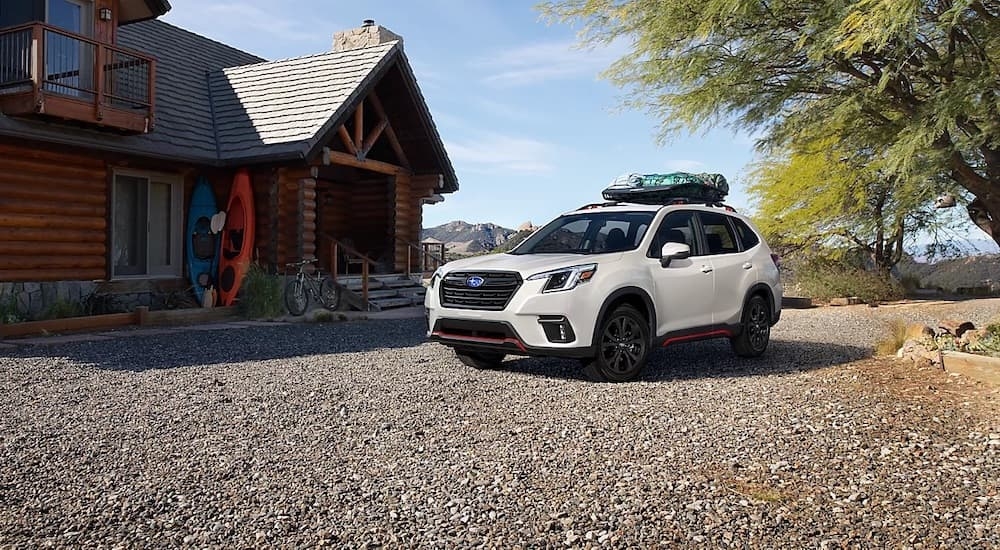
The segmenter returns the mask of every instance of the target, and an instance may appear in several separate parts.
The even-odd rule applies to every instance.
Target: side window
[[[651,258],[659,258],[663,245],[669,242],[676,242],[686,244],[691,248],[692,254],[696,255],[695,229],[693,211],[679,211],[668,214],[660,224],[647,256]]]
[[[736,218],[732,218],[733,223],[735,226],[738,237],[743,250],[748,250],[759,244],[760,240],[756,233],[744,222],[741,220]]]
[[[734,253],[739,251],[735,236],[728,221],[729,217],[725,215],[713,212],[701,212],[699,215],[701,220],[706,244],[708,248],[708,254],[713,255]]]

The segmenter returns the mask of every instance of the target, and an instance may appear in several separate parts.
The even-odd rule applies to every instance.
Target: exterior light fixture
[[[111,8],[104,7],[99,9],[99,16],[100,20],[105,21],[112,21],[112,12]]]

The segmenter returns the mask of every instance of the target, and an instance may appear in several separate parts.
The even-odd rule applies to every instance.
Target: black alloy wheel
[[[636,308],[628,304],[622,304],[612,311],[602,322],[598,336],[597,355],[584,369],[585,376],[595,381],[623,382],[638,379],[646,365],[650,351],[650,335],[648,321]]]
[[[732,349],[737,356],[750,358],[761,356],[766,350],[769,342],[770,330],[770,309],[766,299],[760,295],[754,295],[749,299],[744,308],[742,317],[740,335],[730,339]]]

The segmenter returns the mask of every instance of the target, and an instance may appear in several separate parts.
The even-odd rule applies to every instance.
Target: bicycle
[[[314,298],[327,309],[334,310],[339,308],[341,295],[340,289],[331,278],[323,275],[318,269],[312,274],[307,273],[305,267],[318,261],[314,258],[286,264],[287,267],[297,269],[294,279],[288,282],[285,288],[284,295],[285,305],[291,315],[302,316],[308,309],[310,298]]]

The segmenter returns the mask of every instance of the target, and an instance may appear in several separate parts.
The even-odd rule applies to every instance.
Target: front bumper
[[[545,281],[525,281],[512,297],[504,309],[500,311],[455,308],[441,306],[439,288],[429,288],[425,298],[428,317],[428,338],[448,346],[519,355],[532,355],[579,358],[593,356],[591,342],[601,300],[595,306],[593,300],[597,298],[591,284],[581,285],[569,291],[544,294],[540,292]]]

